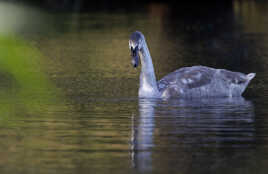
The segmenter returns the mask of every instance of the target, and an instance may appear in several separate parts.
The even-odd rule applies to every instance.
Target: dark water
[[[0,4],[0,14],[4,13],[6,18],[0,15],[0,31],[2,36],[10,32],[16,34],[20,41],[12,39],[2,39],[1,49],[0,59],[0,91],[0,173],[58,173],[192,173],[268,173],[268,151],[268,93],[267,89],[268,45],[268,4],[264,1],[237,1],[221,8],[212,6],[201,12],[188,5],[186,10],[181,7],[176,7],[165,4],[152,3],[144,6],[141,11],[117,12],[106,11],[87,13],[62,13],[54,14],[18,5]],[[137,98],[139,70],[131,68],[128,47],[128,36],[135,30],[141,30],[147,39],[158,79],[170,72],[180,67],[200,64],[220,68],[247,73],[256,71],[257,75],[248,88],[243,98],[203,99],[195,100],[149,100]],[[19,17],[24,19],[22,23],[15,22]],[[8,9],[13,9],[16,13],[10,14]],[[192,9],[191,13],[185,12]]]

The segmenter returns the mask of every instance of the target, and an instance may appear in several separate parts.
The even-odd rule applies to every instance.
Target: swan
[[[138,91],[139,98],[191,98],[214,97],[236,97],[241,96],[251,80],[255,77],[255,73],[244,74],[239,72],[234,72],[223,69],[217,69],[209,67],[203,66],[197,65],[199,66],[185,67],[181,68],[170,73],[157,82],[155,75],[154,68],[150,54],[144,35],[140,31],[135,31],[130,35],[129,44],[129,48],[131,52],[132,62],[133,67],[138,67],[140,60],[141,64],[140,80],[139,93]]]

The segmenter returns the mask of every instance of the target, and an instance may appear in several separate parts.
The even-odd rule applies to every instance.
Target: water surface
[[[4,20],[10,19],[9,25],[0,22],[0,59],[0,93],[1,97],[0,102],[0,169],[1,173],[64,173],[213,173],[267,173],[268,151],[268,121],[266,117],[268,113],[267,69],[268,31],[267,15],[268,3],[261,1],[234,1],[228,6],[224,6],[222,11],[209,6],[207,13],[195,11],[189,14],[184,11],[167,4],[148,3],[139,11],[124,12],[120,11],[110,11],[79,13],[51,13],[35,8],[0,3],[0,7],[16,9],[17,13],[11,15]],[[188,100],[176,99],[168,100],[137,99],[139,69],[132,69],[130,62],[130,53],[128,49],[128,36],[135,30],[141,30],[146,37],[153,60],[158,79],[180,67],[198,64],[248,73],[256,71],[257,75],[241,98],[196,99]],[[19,24],[13,21],[20,16],[33,19]],[[194,10],[194,7],[188,6],[187,10]]]

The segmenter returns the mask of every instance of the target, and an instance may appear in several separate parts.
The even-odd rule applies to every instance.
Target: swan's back
[[[192,67],[185,67],[177,70],[167,75],[158,82],[158,87],[162,97],[166,98],[173,97],[193,98],[204,97],[222,97],[241,96],[251,79],[256,75],[253,73],[246,75],[242,73],[229,71],[222,69],[216,69],[203,66],[194,66]]]

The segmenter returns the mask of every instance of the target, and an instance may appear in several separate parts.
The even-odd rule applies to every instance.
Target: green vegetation
[[[5,118],[9,118],[13,115],[31,115],[41,111],[42,109],[42,103],[48,104],[49,106],[53,106],[53,103],[57,102],[56,97],[58,92],[49,81],[44,72],[42,72],[41,59],[42,56],[37,49],[34,48],[29,44],[21,39],[17,38],[13,36],[0,36],[0,113],[1,119]],[[45,108],[48,109],[53,109],[51,108]]]

